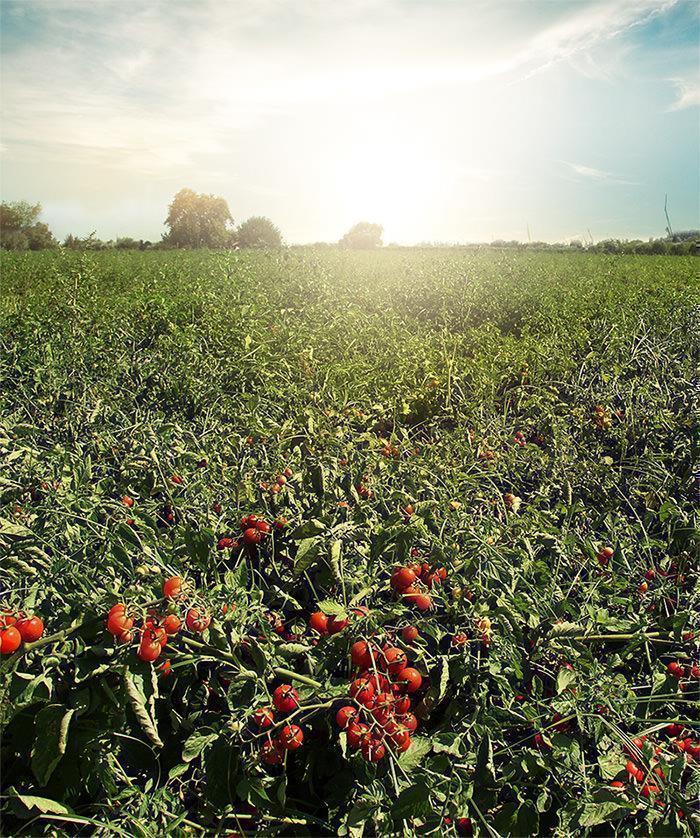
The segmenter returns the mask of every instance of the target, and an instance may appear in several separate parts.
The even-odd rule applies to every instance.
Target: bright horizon
[[[520,239],[560,241],[576,238],[645,238],[664,235],[663,194],[668,193],[672,226],[678,231],[699,226],[698,128],[700,3],[677,0],[633,0],[629,2],[436,2],[384,0],[289,4],[271,1],[151,3],[2,0],[2,116],[0,166],[2,199],[43,203],[43,217],[61,240],[68,234],[160,239],[169,202],[181,187],[224,196],[237,223],[252,215],[269,215],[289,244],[338,240],[355,221],[381,222],[386,243],[458,242]]]

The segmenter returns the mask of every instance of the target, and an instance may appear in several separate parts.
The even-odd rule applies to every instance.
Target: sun
[[[397,130],[386,129],[378,130],[378,125],[370,125],[356,134],[352,141],[339,150],[335,165],[334,189],[337,212],[346,222],[364,220],[380,223],[385,227],[385,240],[410,239],[413,229],[420,229],[419,221],[434,208],[444,182],[439,159],[425,144]]]

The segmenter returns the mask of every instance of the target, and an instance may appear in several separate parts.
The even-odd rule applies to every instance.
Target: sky
[[[381,222],[387,243],[460,242],[506,239],[561,241],[577,238],[645,238],[664,234],[664,194],[675,230],[700,227],[700,3],[696,0],[517,0],[229,0],[0,0],[0,193],[3,199],[42,202],[44,218],[60,239],[69,234],[160,239],[169,201],[182,186],[225,197],[237,223],[252,215],[267,215],[279,226],[287,243],[335,241],[356,221]]]

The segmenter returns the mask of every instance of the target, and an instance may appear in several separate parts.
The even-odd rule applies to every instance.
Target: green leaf
[[[459,735],[450,733],[440,733],[433,737],[433,751],[436,753],[447,753],[455,756],[459,756],[460,752],[461,737]]]
[[[440,701],[445,697],[449,681],[449,661],[447,656],[441,656],[439,665],[440,667],[440,676],[439,685],[437,693],[437,700]]]
[[[44,797],[34,795],[20,794],[14,789],[9,789],[9,797],[19,800],[28,810],[36,809],[43,814],[74,815],[73,810],[61,803]]]
[[[391,815],[393,819],[400,820],[421,815],[426,816],[432,811],[432,805],[430,799],[430,791],[425,783],[416,783],[402,791],[391,809]]]
[[[318,603],[318,608],[325,614],[331,616],[346,615],[346,609],[342,604],[329,600],[324,600]]]
[[[300,575],[314,564],[319,555],[321,546],[319,538],[304,538],[299,544],[295,560],[294,573],[296,576]]]
[[[535,835],[539,835],[539,813],[534,803],[530,800],[526,800],[518,807],[516,821],[516,834],[526,836]]]
[[[400,755],[397,763],[408,773],[420,765],[425,757],[430,751],[432,747],[432,741],[426,737],[414,737],[409,749]]]
[[[576,679],[576,673],[573,671],[566,668],[562,668],[557,675],[557,693],[560,694],[566,690]]]
[[[142,729],[151,743],[158,748],[164,747],[158,733],[155,720],[150,707],[153,703],[152,692],[148,688],[143,673],[124,669],[124,681],[130,705]]]
[[[218,738],[219,734],[215,732],[205,734],[195,733],[190,736],[186,741],[183,748],[182,758],[183,762],[187,763],[199,757],[206,746]]]
[[[28,537],[32,536],[32,531],[20,524],[4,519],[0,519],[0,535],[5,535],[17,537]]]
[[[51,704],[42,708],[37,715],[35,721],[35,737],[31,755],[31,764],[33,773],[41,786],[46,785],[57,764],[66,751],[68,731],[70,721],[75,711],[58,704]]]
[[[483,736],[478,748],[475,772],[475,778],[480,785],[488,787],[494,785],[496,780],[492,743],[490,736],[487,732]]]
[[[321,534],[326,528],[325,524],[317,519],[312,519],[298,526],[290,535],[290,538],[294,540],[300,540],[312,537]]]
[[[618,820],[627,815],[632,807],[623,807],[619,801],[606,801],[598,803],[588,803],[583,805],[581,813],[578,818],[579,825],[583,827],[589,827],[599,825],[614,820]]]

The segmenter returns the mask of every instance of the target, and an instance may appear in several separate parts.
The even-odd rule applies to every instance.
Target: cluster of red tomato
[[[385,758],[387,747],[397,753],[405,752],[411,746],[411,735],[418,728],[418,720],[412,712],[411,695],[420,690],[423,680],[421,674],[414,667],[409,667],[407,655],[402,649],[386,643],[381,647],[363,640],[353,642],[350,652],[352,663],[357,669],[350,684],[349,694],[355,703],[343,706],[336,712],[336,723],[346,734],[348,746],[353,750],[359,750],[367,762],[378,762]],[[418,629],[408,625],[401,634],[405,642],[413,642],[418,636]]]
[[[664,780],[666,776],[661,760],[664,755],[664,746],[657,744],[653,746],[653,755],[648,760],[648,769],[643,768],[639,763],[644,748],[648,738],[646,734],[632,739],[631,744],[624,747],[625,752],[629,758],[625,767],[629,784],[633,785],[640,784],[639,793],[646,798],[652,797],[661,798],[662,792],[656,780]],[[691,761],[700,759],[700,742],[696,742],[690,737],[684,737],[684,728],[681,724],[671,723],[665,727],[665,733],[674,739],[673,744],[676,749],[685,753],[686,760]],[[623,780],[613,780],[610,785],[614,789],[621,789],[627,787]],[[657,804],[663,806],[663,801],[659,799]]]
[[[273,701],[274,709],[268,706],[257,709],[252,716],[253,723],[264,736],[263,743],[260,748],[260,758],[265,764],[273,766],[282,764],[286,751],[296,751],[304,743],[304,733],[300,726],[292,723],[288,720],[274,736],[271,730],[275,724],[279,726],[281,722],[276,720],[275,712],[281,716],[288,716],[300,707],[298,692],[290,684],[282,684],[276,688],[273,694]]]
[[[277,519],[273,525],[253,513],[242,518],[240,524],[242,534],[239,538],[229,537],[228,536],[220,538],[217,543],[217,549],[221,551],[225,549],[238,548],[243,545],[253,548],[259,545],[272,531],[273,526],[277,529],[282,529],[286,523],[286,519]]]
[[[517,431],[514,435],[513,439],[516,444],[521,448],[525,446],[527,442],[525,435],[522,431]]]
[[[261,489],[265,491],[269,491],[273,494],[278,494],[284,487],[290,479],[294,476],[291,468],[287,466],[284,471],[275,477],[271,483],[266,482],[262,482],[259,484]]]
[[[329,616],[322,611],[317,611],[311,614],[308,622],[308,626],[310,630],[324,636],[336,634],[344,630],[350,624],[352,617],[361,618],[368,616],[369,610],[364,606],[357,606],[350,609],[347,616],[333,615]]]
[[[380,450],[381,455],[386,458],[390,458],[397,459],[401,456],[401,451],[400,447],[394,445],[389,442],[384,442]]]
[[[140,634],[137,656],[143,661],[152,662],[158,659],[169,638],[176,635],[180,631],[182,624],[181,618],[175,613],[160,614],[151,610],[143,620],[140,629],[134,630],[134,617],[129,614],[125,603],[116,603],[107,614],[106,629],[122,644],[131,644],[136,636]],[[195,633],[203,633],[208,627],[212,619],[196,607],[188,607],[185,616],[185,624],[187,629]],[[178,576],[167,578],[163,584],[163,596],[169,600],[182,600],[186,598],[186,593],[182,578]]]
[[[686,665],[678,661],[673,661],[667,664],[667,672],[674,678],[679,681],[686,679],[700,679],[700,665],[696,662]]]
[[[0,616],[0,654],[9,655],[18,650],[22,643],[30,643],[40,639],[44,631],[43,621],[36,615],[29,617],[22,612],[16,613],[5,611]]]
[[[427,611],[432,606],[432,599],[427,590],[440,585],[446,580],[447,574],[444,567],[433,567],[426,561],[420,562],[416,561],[398,568],[392,574],[390,583],[393,590],[401,596],[404,602],[413,605],[420,611]]]

